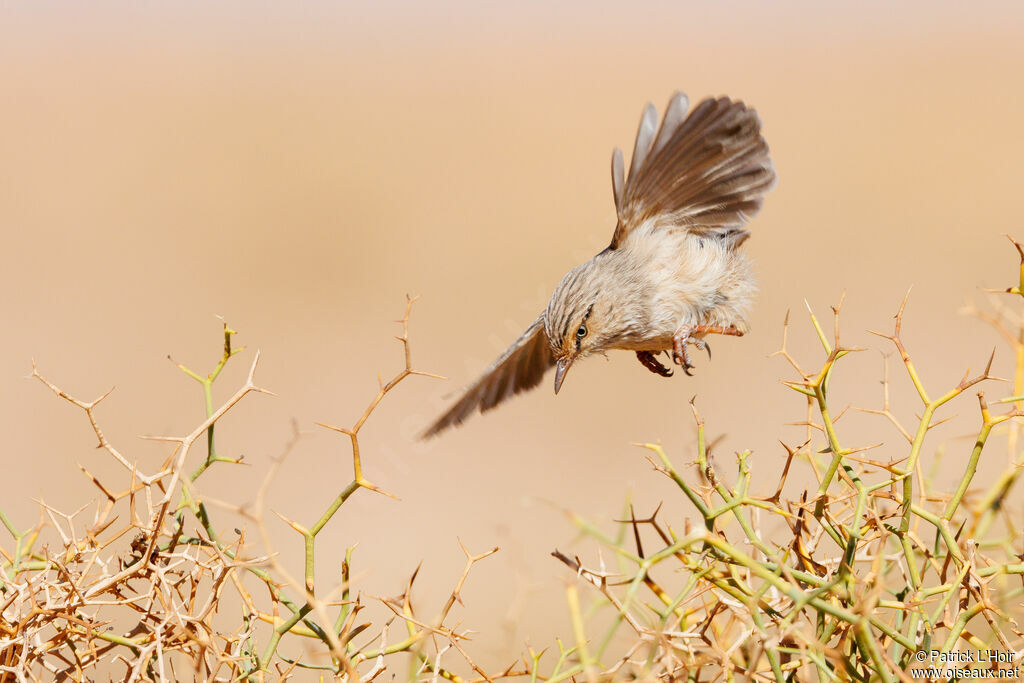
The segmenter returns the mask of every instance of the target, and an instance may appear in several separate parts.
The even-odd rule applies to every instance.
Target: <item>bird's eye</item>
[[[584,338],[588,333],[587,329],[585,325],[581,325],[576,332],[576,338],[580,339]]]

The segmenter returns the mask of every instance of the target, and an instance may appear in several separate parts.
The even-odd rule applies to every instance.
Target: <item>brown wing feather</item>
[[[652,133],[652,109],[649,105],[642,117],[628,179],[623,184],[621,160],[617,164],[613,155],[613,180],[618,220],[611,247],[616,249],[631,231],[649,219],[658,219],[668,225],[686,226],[695,231],[727,234],[738,233],[747,220],[759,211],[765,193],[774,186],[776,179],[767,144],[760,133],[760,122],[755,111],[726,97],[704,100],[683,118],[688,103],[685,96],[678,92],[672,99],[657,135]]]
[[[518,393],[532,388],[539,384],[545,374],[555,363],[544,328],[544,318],[543,313],[485,372],[446,413],[436,420],[423,434],[423,438],[434,436],[449,427],[460,424],[477,410],[485,412]]]

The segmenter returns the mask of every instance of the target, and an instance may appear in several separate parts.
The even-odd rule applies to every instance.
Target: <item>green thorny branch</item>
[[[562,650],[550,680],[621,675],[629,668],[657,672],[663,677],[696,681],[721,673],[775,681],[806,680],[812,671],[820,681],[905,681],[913,653],[933,648],[948,652],[961,647],[1019,651],[1024,641],[1018,622],[1024,595],[1022,537],[1008,510],[1009,494],[1024,467],[1024,453],[1015,450],[1005,471],[981,494],[971,487],[987,441],[1002,424],[1010,427],[1013,446],[1024,401],[1024,325],[1012,334],[998,318],[991,319],[1015,348],[1015,394],[998,402],[1014,404],[1008,412],[993,413],[982,392],[977,395],[982,420],[954,490],[946,495],[932,489],[921,468],[926,435],[945,419],[935,419],[936,411],[977,384],[994,379],[991,356],[980,376],[965,375],[955,386],[936,396],[930,395],[901,338],[905,297],[895,316],[894,333],[880,335],[894,344],[923,407],[916,428],[907,431],[891,411],[886,368],[883,408],[862,410],[890,420],[907,440],[908,451],[885,463],[858,455],[879,445],[844,447],[829,402],[829,386],[840,360],[857,349],[842,346],[839,333],[840,304],[833,308],[836,328],[830,338],[812,311],[809,320],[826,357],[816,372],[805,371],[787,349],[788,314],[779,354],[800,374],[800,380],[784,383],[806,397],[808,440],[795,449],[784,444],[787,456],[778,487],[766,498],[751,494],[750,451],[737,453],[738,471],[734,486],[727,485],[711,466],[704,422],[694,407],[697,430],[696,469],[705,484],[691,485],[659,444],[643,444],[655,469],[672,479],[703,522],[693,529],[687,519],[682,535],[658,519],[660,507],[647,519],[637,519],[630,504],[621,529],[632,528],[632,549],[622,533],[613,538],[578,516],[569,515],[578,529],[615,555],[617,569],[610,572],[602,557],[596,570],[558,551],[553,554],[600,594],[599,604],[611,605],[615,614],[602,636],[587,638],[579,595],[573,586],[568,597],[576,647]],[[807,463],[819,482],[814,498],[786,499],[783,491],[795,459]],[[772,543],[762,531],[764,515],[790,529],[789,541]],[[1024,297],[1024,247],[1014,241],[1021,258],[1021,284],[1004,291]],[[661,549],[644,551],[641,529],[650,529]],[[996,539],[985,534],[1002,518],[1006,534]],[[830,456],[823,465],[815,455],[815,433],[825,440],[818,452]],[[635,643],[616,659],[612,654],[616,641]],[[624,624],[638,639],[622,641]],[[728,521],[739,527],[736,536],[728,532]],[[986,626],[969,626],[977,616]]]
[[[281,517],[303,537],[303,577],[292,579],[271,549],[262,516],[262,497],[283,458],[276,460],[252,509],[228,505],[200,495],[195,485],[214,463],[240,464],[243,458],[219,455],[213,432],[219,419],[250,392],[266,392],[253,382],[258,353],[242,387],[217,408],[212,386],[238,349],[231,348],[234,332],[225,324],[223,352],[213,371],[204,376],[182,367],[202,388],[206,419],[187,436],[166,438],[176,449],[156,474],[146,475],[105,437],[94,412],[110,392],[88,403],[72,397],[33,371],[33,376],[85,413],[101,447],[128,473],[128,486],[113,489],[82,468],[101,495],[91,522],[79,522],[84,508],[67,515],[42,502],[39,523],[23,529],[0,510],[0,522],[14,542],[0,551],[0,682],[35,677],[81,679],[101,662],[123,662],[126,680],[200,677],[211,680],[286,678],[305,668],[343,680],[372,680],[386,671],[386,658],[402,652],[411,657],[410,678],[463,680],[441,655],[458,652],[477,681],[528,675],[531,681],[642,679],[659,680],[904,681],[915,651],[994,647],[1019,651],[1024,547],[1011,508],[1024,457],[1018,444],[1024,397],[1024,326],[1006,314],[975,313],[995,326],[1015,351],[1013,395],[990,403],[978,397],[981,423],[952,492],[936,491],[921,462],[931,461],[924,439],[943,420],[937,411],[991,376],[991,358],[984,372],[934,396],[928,392],[901,338],[905,298],[890,336],[923,408],[916,427],[906,430],[890,407],[887,367],[881,408],[862,411],[889,420],[906,440],[907,450],[881,462],[863,457],[872,446],[851,447],[828,398],[835,370],[853,350],[839,343],[839,306],[835,306],[835,332],[828,336],[812,312],[809,320],[826,357],[817,370],[806,373],[787,350],[788,315],[780,351],[800,376],[788,385],[806,398],[806,441],[787,450],[779,483],[766,495],[757,490],[749,450],[737,454],[737,475],[732,483],[715,468],[703,420],[694,406],[697,484],[658,444],[644,444],[651,463],[678,487],[700,522],[683,521],[681,531],[666,523],[660,506],[642,519],[629,504],[612,535],[573,515],[572,522],[603,549],[592,569],[577,557],[554,553],[598,599],[589,607],[577,581],[565,589],[571,635],[551,650],[529,650],[521,665],[489,675],[466,654],[467,633],[445,624],[473,565],[495,551],[466,555],[466,566],[439,617],[429,621],[418,618],[411,601],[414,572],[401,597],[377,599],[391,614],[384,624],[367,621],[363,597],[353,588],[353,545],[347,548],[335,589],[326,592],[315,575],[315,541],[344,503],[360,488],[387,494],[365,475],[359,433],[383,397],[413,371],[408,342],[409,299],[401,325],[405,367],[379,390],[352,427],[327,427],[348,437],[354,475],[311,526]],[[247,556],[244,530],[229,542],[217,533],[208,507],[216,503],[256,522],[268,554]],[[1010,458],[993,483],[974,480],[992,434],[1005,434]],[[242,599],[241,618],[233,631],[213,626],[224,589],[231,585]],[[794,498],[785,492],[791,471],[804,465],[815,475],[816,491]],[[287,657],[280,648],[291,639],[301,639],[319,656]],[[192,444],[205,436],[207,451],[197,465],[189,465]],[[1021,282],[1007,292],[1024,301],[1024,248],[1014,242],[1021,256]],[[137,628],[115,633],[109,624],[135,615]],[[191,671],[175,673],[172,654],[183,656]],[[55,545],[41,542],[49,525],[59,536]],[[395,620],[402,636],[389,642],[388,627]],[[199,522],[195,536],[185,530],[190,516]],[[253,580],[266,597],[249,590]],[[116,553],[131,538],[129,553]]]

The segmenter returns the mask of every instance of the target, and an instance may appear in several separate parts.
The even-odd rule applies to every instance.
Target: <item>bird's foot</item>
[[[699,342],[706,347],[706,343],[702,340],[698,340],[691,337],[693,327],[688,325],[683,327],[673,336],[673,358],[674,362],[682,367],[685,374],[689,376],[693,376],[690,371],[694,366],[691,362],[686,344]]]
[[[693,335],[718,334],[733,336],[742,336],[743,332],[732,326],[727,327],[698,325],[685,325],[673,336],[673,359],[675,363],[682,366],[686,375],[693,376],[689,370],[694,367],[690,360],[687,348],[687,344],[692,344],[699,349],[707,352],[709,359],[711,358],[711,348],[709,343],[701,337],[697,337]]]
[[[652,372],[663,377],[670,377],[674,374],[673,370],[661,364],[652,352],[648,351],[636,351],[636,356],[643,366]]]

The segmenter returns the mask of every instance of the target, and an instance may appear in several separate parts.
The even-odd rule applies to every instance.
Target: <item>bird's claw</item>
[[[674,345],[673,356],[673,360],[676,364],[681,366],[684,372],[688,376],[692,376],[691,369],[695,367],[691,362],[689,356],[686,346],[687,341],[678,342],[678,339]]]
[[[637,351],[636,354],[639,361],[650,371],[663,377],[670,377],[674,374],[673,370],[661,364],[652,352],[648,351]]]
[[[709,359],[711,358],[711,349],[710,344],[705,340],[701,338],[690,337],[691,330],[687,328],[683,328],[673,339],[673,351],[672,356],[674,362],[682,367],[685,374],[692,377],[690,370],[695,367],[690,360],[689,354],[687,348],[687,344],[692,344],[699,349],[707,352]]]
[[[700,350],[706,351],[710,361],[711,355],[711,348],[709,343],[705,339],[695,338],[691,338],[687,341]]]

